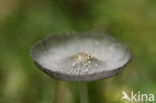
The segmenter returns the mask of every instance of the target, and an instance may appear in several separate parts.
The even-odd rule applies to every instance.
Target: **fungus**
[[[85,92],[86,90],[86,86],[85,82],[90,81],[98,80],[111,77],[119,73],[123,68],[131,59],[131,53],[127,46],[118,41],[112,37],[103,33],[87,32],[72,32],[70,33],[61,33],[56,35],[52,35],[45,38],[45,39],[38,42],[31,48],[31,52],[30,52],[32,59],[37,66],[41,70],[50,76],[54,78],[59,80],[70,81],[78,81],[81,83],[80,86],[81,92]],[[88,102],[87,101],[87,93],[81,93],[81,99],[82,103]]]

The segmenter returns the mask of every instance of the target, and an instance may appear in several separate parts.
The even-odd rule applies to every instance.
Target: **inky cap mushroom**
[[[36,43],[31,49],[31,55],[32,59],[38,67],[41,70],[46,73],[50,76],[56,79],[67,81],[92,81],[106,78],[111,77],[120,72],[125,65],[130,61],[131,57],[131,53],[127,46],[121,43],[112,37],[104,34],[103,33],[85,32],[72,32],[70,33],[62,33],[55,35],[48,36],[47,38]]]

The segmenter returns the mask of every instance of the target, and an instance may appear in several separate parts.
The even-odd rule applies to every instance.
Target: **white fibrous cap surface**
[[[42,67],[40,68],[50,71],[52,77],[63,80],[72,81],[89,81],[101,79],[109,77],[114,75],[119,72],[120,68],[127,64],[130,59],[131,59],[131,55],[130,51],[127,47],[127,46],[121,43],[112,37],[104,34],[102,33],[92,33],[86,32],[84,33],[68,33],[56,35],[49,36],[44,40],[39,42],[32,48],[32,52],[31,54],[33,58],[34,61]],[[54,73],[55,75],[52,74]]]

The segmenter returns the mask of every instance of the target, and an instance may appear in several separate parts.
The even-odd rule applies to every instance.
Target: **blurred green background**
[[[78,83],[62,82],[51,78],[37,69],[37,68],[33,63],[29,55],[30,47],[38,40],[43,39],[47,35],[52,33],[76,31],[85,31],[104,32],[115,37],[119,40],[127,44],[132,51],[133,55],[133,60],[120,74],[112,78],[88,83],[88,88],[90,103],[130,103],[125,101],[121,101],[122,91],[124,90],[130,93],[130,91],[145,93],[152,93],[156,95],[156,0],[87,0],[0,0],[0,73],[0,103],[80,103],[79,98]]]

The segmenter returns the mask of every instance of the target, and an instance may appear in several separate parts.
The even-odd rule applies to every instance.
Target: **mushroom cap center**
[[[78,54],[74,55],[74,59],[77,61],[82,62],[86,62],[91,60],[92,58],[92,56],[91,55],[84,52],[79,52],[81,53],[76,53]]]

